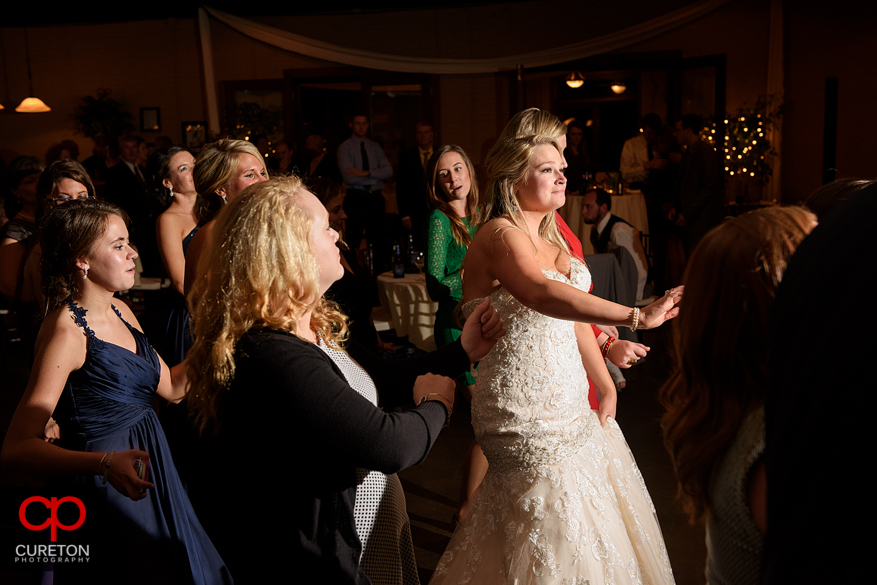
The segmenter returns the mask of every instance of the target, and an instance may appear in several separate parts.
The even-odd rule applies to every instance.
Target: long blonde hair
[[[300,179],[293,176],[253,184],[242,191],[218,214],[208,275],[197,283],[192,293],[199,301],[193,317],[194,344],[188,355],[189,400],[196,410],[196,420],[203,431],[217,416],[220,401],[235,373],[235,347],[242,336],[254,328],[275,329],[295,333],[302,314],[312,309],[311,327],[329,343],[342,344],[347,334],[347,319],[334,304],[327,302],[319,293],[319,269],[312,248],[310,233],[314,218],[300,206],[302,195],[307,193]]]
[[[466,247],[471,243],[472,236],[468,228],[450,207],[446,194],[438,182],[438,161],[445,154],[451,152],[459,154],[466,166],[470,181],[470,190],[467,197],[467,212],[471,225],[475,225],[477,203],[479,196],[479,192],[474,168],[468,155],[462,148],[456,145],[445,145],[434,152],[427,165],[426,172],[429,201],[433,207],[446,215],[450,221],[453,238],[458,245]]]
[[[485,195],[480,205],[479,227],[491,220],[500,217],[507,217],[514,227],[526,234],[533,241],[521,212],[516,186],[525,182],[536,150],[543,146],[551,146],[561,152],[555,138],[547,135],[533,135],[519,138],[501,139],[493,146],[487,156],[486,165],[489,177]],[[538,230],[539,237],[563,251],[569,255],[569,247],[558,231],[555,219],[555,213],[548,213],[540,223]]]

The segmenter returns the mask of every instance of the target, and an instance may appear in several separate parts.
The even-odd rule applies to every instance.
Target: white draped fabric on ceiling
[[[298,54],[335,63],[366,68],[399,72],[437,74],[482,74],[514,69],[519,66],[533,68],[576,60],[618,49],[659,35],[697,19],[729,2],[731,0],[702,0],[648,21],[599,37],[559,47],[528,53],[488,59],[451,59],[412,57],[379,53],[341,46],[309,38],[242,18],[206,7],[199,9],[199,21],[210,124],[210,128],[220,128],[210,29],[210,17],[214,18],[237,31],[258,41]]]

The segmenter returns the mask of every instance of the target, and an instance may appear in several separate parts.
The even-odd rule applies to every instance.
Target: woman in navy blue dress
[[[15,414],[2,449],[3,467],[44,477],[56,477],[66,486],[96,490],[107,483],[108,524],[101,531],[109,536],[107,562],[91,568],[104,578],[121,568],[128,583],[231,583],[227,569],[201,526],[183,490],[152,404],[155,393],[168,401],[179,401],[185,393],[186,379],[184,365],[169,369],[149,344],[129,307],[113,298],[113,293],[133,286],[135,252],[129,245],[125,213],[106,201],[80,200],[58,207],[47,216],[42,227],[42,284],[49,310],[37,340],[36,359],[29,384]],[[42,440],[44,426],[52,414],[62,430],[63,438],[54,445]],[[146,462],[147,473],[142,480],[138,475],[138,462]]]
[[[154,188],[164,190],[171,200],[171,205],[156,219],[156,231],[161,258],[176,293],[169,315],[166,333],[164,357],[169,365],[173,366],[183,361],[192,343],[189,315],[184,294],[184,281],[187,249],[193,237],[201,227],[195,209],[197,194],[193,180],[195,157],[182,146],[172,146],[165,151],[158,151],[151,156],[150,167],[155,169]]]

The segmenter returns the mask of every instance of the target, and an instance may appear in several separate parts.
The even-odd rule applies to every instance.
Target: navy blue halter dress
[[[168,366],[172,367],[182,362],[186,356],[193,343],[190,321],[190,316],[185,297],[175,293],[174,301],[169,313],[166,331],[166,351],[162,354]],[[183,252],[185,257],[190,243],[195,234],[199,231],[203,224],[199,223],[182,241]]]
[[[136,448],[150,454],[149,479],[155,486],[143,500],[133,501],[106,484],[109,530],[112,534],[111,545],[126,553],[128,570],[125,574],[125,583],[171,583],[220,584],[232,582],[224,563],[203,529],[182,486],[163,431],[153,408],[153,400],[160,377],[160,363],[157,355],[142,333],[129,325],[113,307],[136,340],[136,353],[97,338],[86,322],[86,311],[69,299],[68,304],[76,322],[87,334],[87,356],[83,366],[70,374],[54,414],[63,434],[62,447],[87,452],[121,452]],[[75,477],[73,484],[82,488],[103,487],[99,475]]]

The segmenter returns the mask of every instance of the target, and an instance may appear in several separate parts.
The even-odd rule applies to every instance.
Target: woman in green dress
[[[460,326],[455,317],[455,309],[462,296],[462,262],[476,229],[474,217],[478,193],[473,166],[468,156],[463,149],[455,145],[445,145],[437,150],[428,162],[426,172],[430,202],[433,208],[428,224],[426,285],[430,297],[438,303],[434,329],[436,345],[442,347],[456,340],[461,334]],[[467,373],[466,386],[474,385],[474,379]]]

